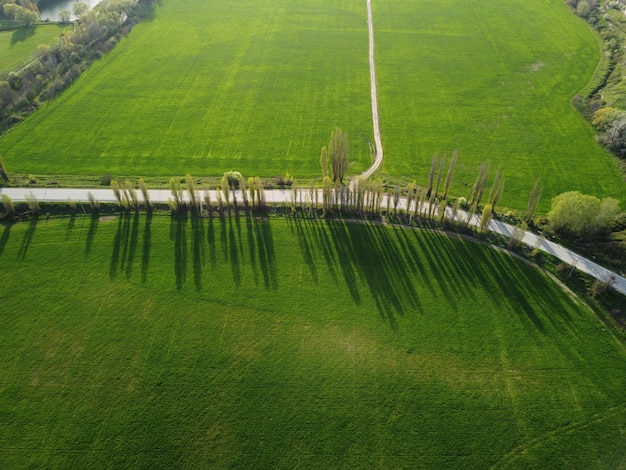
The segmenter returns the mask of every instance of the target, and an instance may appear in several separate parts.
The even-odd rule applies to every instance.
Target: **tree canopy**
[[[559,195],[553,198],[551,209],[547,216],[551,227],[555,230],[576,235],[590,235],[600,230],[609,228],[614,221],[620,210],[618,201],[612,198],[606,198],[601,200],[594,196],[583,194],[577,191],[570,191]]]

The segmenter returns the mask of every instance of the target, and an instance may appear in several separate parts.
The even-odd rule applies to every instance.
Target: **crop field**
[[[386,156],[384,170],[390,174],[418,175],[425,182],[433,153],[459,151],[459,172],[455,182],[455,193],[467,193],[466,184],[473,184],[481,160],[488,160],[494,170],[500,166],[506,177],[505,204],[523,208],[536,178],[540,176],[546,188],[543,207],[547,207],[551,196],[572,189],[600,196],[613,196],[625,202],[626,187],[613,161],[595,141],[592,129],[570,104],[570,100],[589,80],[599,57],[599,47],[588,26],[568,10],[564,2],[536,0],[524,1],[513,0],[480,2],[436,1],[415,1],[374,2],[377,33],[381,120]]]
[[[225,171],[236,169],[247,175],[274,176],[288,171],[302,177],[320,174],[319,152],[328,142],[332,131],[338,126],[352,135],[354,160],[351,171],[360,172],[370,165],[369,147],[355,133],[370,134],[371,126],[365,6],[355,1],[332,2],[327,0],[273,2],[245,1],[164,0],[153,21],[138,26],[133,33],[101,61],[93,66],[71,89],[5,138],[0,150],[16,171],[62,174],[101,174],[174,175],[190,173],[218,177]]]
[[[53,218],[0,226],[0,303],[0,467],[128,467],[265,468],[269,467],[424,468],[616,468],[626,466],[626,356],[623,344],[590,312],[537,270],[501,252],[436,233],[371,224],[293,219],[178,219],[165,216],[128,216]]]
[[[28,61],[31,56],[41,44],[49,45],[56,41],[62,33],[64,31],[69,29],[69,27],[54,25],[42,25],[42,26],[23,28],[16,30],[0,32],[0,76],[9,71]]]
[[[318,153],[336,126],[348,131],[353,145],[351,175],[366,169],[371,159],[363,136],[372,140],[365,1],[287,0],[283,2],[164,0],[154,19],[139,26],[107,56],[95,65],[68,91],[0,140],[0,153],[14,172],[50,174],[116,174],[146,176],[191,174],[214,176],[235,168],[246,175],[275,176],[288,171],[300,178],[319,176]],[[452,193],[465,196],[482,159],[503,170],[507,180],[502,204],[522,209],[537,176],[545,183],[543,210],[552,196],[570,189],[626,202],[624,183],[614,162],[595,141],[592,129],[568,102],[588,82],[600,53],[592,31],[559,0],[508,0],[475,4],[450,1],[396,1],[373,2],[381,125],[385,150],[384,173],[425,184],[432,155],[458,149],[460,157]]]

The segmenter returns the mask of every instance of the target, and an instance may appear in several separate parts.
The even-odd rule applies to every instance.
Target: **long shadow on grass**
[[[67,241],[71,235],[72,235],[76,220],[76,215],[73,211],[69,218],[68,225],[66,231],[65,241]]]
[[[398,234],[379,224],[337,221],[329,221],[325,223],[298,218],[293,218],[292,232],[297,236],[301,251],[314,279],[318,274],[316,260],[323,258],[332,276],[337,269],[342,276],[354,303],[358,305],[362,302],[361,289],[364,287],[373,300],[381,317],[395,329],[398,316],[404,315],[407,309],[414,311],[421,311],[421,305],[414,281],[420,269],[412,264],[411,256],[414,254],[406,239],[401,239]]]
[[[14,223],[10,222],[9,223],[5,223],[1,224],[4,225],[4,229],[1,237],[0,238],[0,255],[4,254],[5,249],[10,237],[10,232],[13,225],[13,224]]]
[[[233,225],[233,218],[229,216],[228,221],[228,245],[229,261],[231,265],[231,269],[234,283],[238,288],[241,284],[241,264],[239,256],[238,244],[237,239]],[[234,217],[238,219],[237,215]]]
[[[216,249],[216,243],[215,232],[214,219],[209,217],[208,224],[207,236],[207,240],[209,247],[209,258],[210,262],[213,267],[217,264]]]
[[[244,219],[246,219],[246,226],[248,245],[249,256],[254,279],[255,285],[258,285],[259,279],[258,267],[256,260],[256,254],[257,250],[254,238],[254,233],[253,229],[252,218],[248,216]]]
[[[202,271],[204,263],[205,253],[204,219],[192,215],[191,219],[192,235],[193,270],[194,274],[194,282],[196,291],[200,291],[202,286]]]
[[[86,257],[89,256],[95,235],[96,234],[99,222],[99,216],[97,213],[93,213],[90,218],[90,223],[86,237],[85,254]]]
[[[120,272],[124,272],[126,278],[130,279],[132,275],[138,245],[139,231],[139,213],[132,215],[128,212],[120,215],[118,219],[118,226],[114,240],[109,273],[110,279],[115,279]]]
[[[28,251],[32,242],[37,225],[39,220],[38,216],[33,216],[30,220],[27,228],[24,234],[20,247],[18,251],[17,259],[21,261],[25,259]]]
[[[259,258],[259,263],[261,270],[265,287],[268,289],[276,290],[278,287],[276,269],[276,259],[272,232],[269,220],[259,219],[255,218],[253,222],[254,232]]]
[[[174,266],[176,285],[179,290],[183,287],[186,278],[187,264],[187,249],[186,228],[188,216],[186,213],[178,215],[173,214],[171,217],[170,234],[170,239],[174,241]]]
[[[148,272],[150,260],[150,255],[152,243],[152,233],[151,229],[152,219],[153,215],[151,211],[146,214],[146,217],[144,226],[143,243],[142,253],[141,274],[141,282],[144,283],[147,281]]]

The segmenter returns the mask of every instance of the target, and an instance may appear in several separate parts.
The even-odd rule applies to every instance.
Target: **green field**
[[[27,63],[31,56],[40,44],[50,45],[58,39],[62,32],[69,29],[69,26],[47,25],[26,27],[10,31],[4,31],[0,32],[0,76],[14,69],[22,64]]]
[[[274,2],[244,1],[165,0],[157,10],[156,20],[139,25],[111,54],[93,66],[71,89],[5,138],[0,147],[0,151],[17,171],[76,174],[133,173],[144,176],[187,174],[218,176],[227,170],[238,169],[248,175],[274,176],[289,171],[303,177],[319,173],[319,152],[337,126],[347,131],[369,134],[371,128],[366,26],[360,1],[331,2],[327,0]],[[353,171],[360,171],[369,166],[370,158],[367,145],[356,138]],[[51,130],[56,137],[49,140]]]
[[[10,170],[20,173],[161,176],[179,175],[216,176],[234,168],[246,175],[274,176],[289,171],[300,179],[319,175],[318,153],[336,126],[349,132],[354,145],[351,175],[369,166],[368,148],[357,134],[371,138],[370,104],[365,1],[285,0],[280,2],[242,1],[163,0],[153,20],[143,23],[67,91],[0,140],[0,150]],[[625,185],[615,163],[594,140],[593,130],[568,102],[588,81],[600,55],[597,41],[589,27],[568,10],[562,0],[509,0],[472,3],[395,0],[373,3],[381,124],[385,151],[384,174],[425,184],[432,154],[459,149],[460,157],[452,194],[466,195],[482,159],[488,159],[494,168],[501,167],[507,179],[502,205],[522,210],[536,178],[541,177],[545,187],[542,209],[547,209],[551,196],[572,189],[602,197],[613,196],[626,203]]]
[[[591,313],[530,265],[479,244],[452,239],[442,234],[372,224],[284,219],[176,219],[132,215],[105,219],[83,217],[39,220],[0,226],[0,285],[0,468],[48,467],[237,468],[489,468],[620,468],[626,466],[626,353],[623,345]]]
[[[506,177],[504,204],[524,208],[535,179],[540,176],[546,188],[543,207],[548,208],[551,196],[572,189],[599,196],[614,196],[626,204],[626,186],[616,166],[594,139],[594,131],[570,104],[570,99],[589,81],[599,57],[599,47],[588,25],[574,15],[562,0],[515,0],[471,2],[421,0],[417,2],[396,0],[392,2],[374,2],[377,33],[381,120],[386,156],[384,170],[391,174],[420,175],[424,185],[429,171],[431,158],[435,152],[459,151],[459,171],[453,191],[463,194],[468,190],[462,183],[473,184],[481,160],[487,159],[494,168],[501,167]]]

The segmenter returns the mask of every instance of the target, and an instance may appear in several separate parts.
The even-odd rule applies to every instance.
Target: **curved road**
[[[520,241],[531,247],[539,249],[554,256],[573,268],[586,273],[599,280],[610,285],[617,292],[626,295],[626,278],[601,266],[594,262],[562,246],[538,236],[530,231],[525,231]],[[88,205],[88,194],[90,193],[99,201],[105,203],[116,203],[117,199],[111,189],[23,188],[0,188],[0,195],[5,194],[15,201],[25,201],[31,194],[40,202],[67,202],[71,199],[80,205]],[[292,190],[265,190],[267,204],[282,204],[292,202],[294,195]],[[489,231],[511,238],[517,230],[515,226],[496,220],[491,220],[489,227]],[[167,189],[149,191],[150,201],[154,203],[167,204],[168,200],[172,198],[171,192]],[[310,190],[299,189],[296,196],[298,202],[305,201]],[[467,221],[468,216],[467,212],[459,211],[457,219],[463,221]],[[407,199],[400,199],[399,208],[407,211]],[[476,214],[470,223],[475,226],[479,225],[480,216]],[[208,191],[212,201],[217,201],[217,191]],[[239,203],[242,199],[239,191],[232,191]],[[318,190],[318,200],[322,201],[322,192]],[[380,207],[386,207],[387,202],[384,198]],[[421,213],[426,212],[427,208],[423,206]],[[413,202],[409,210],[413,210],[415,202]],[[453,216],[450,210],[448,217]],[[183,198],[187,198],[186,191]],[[140,199],[142,195],[138,192]]]

